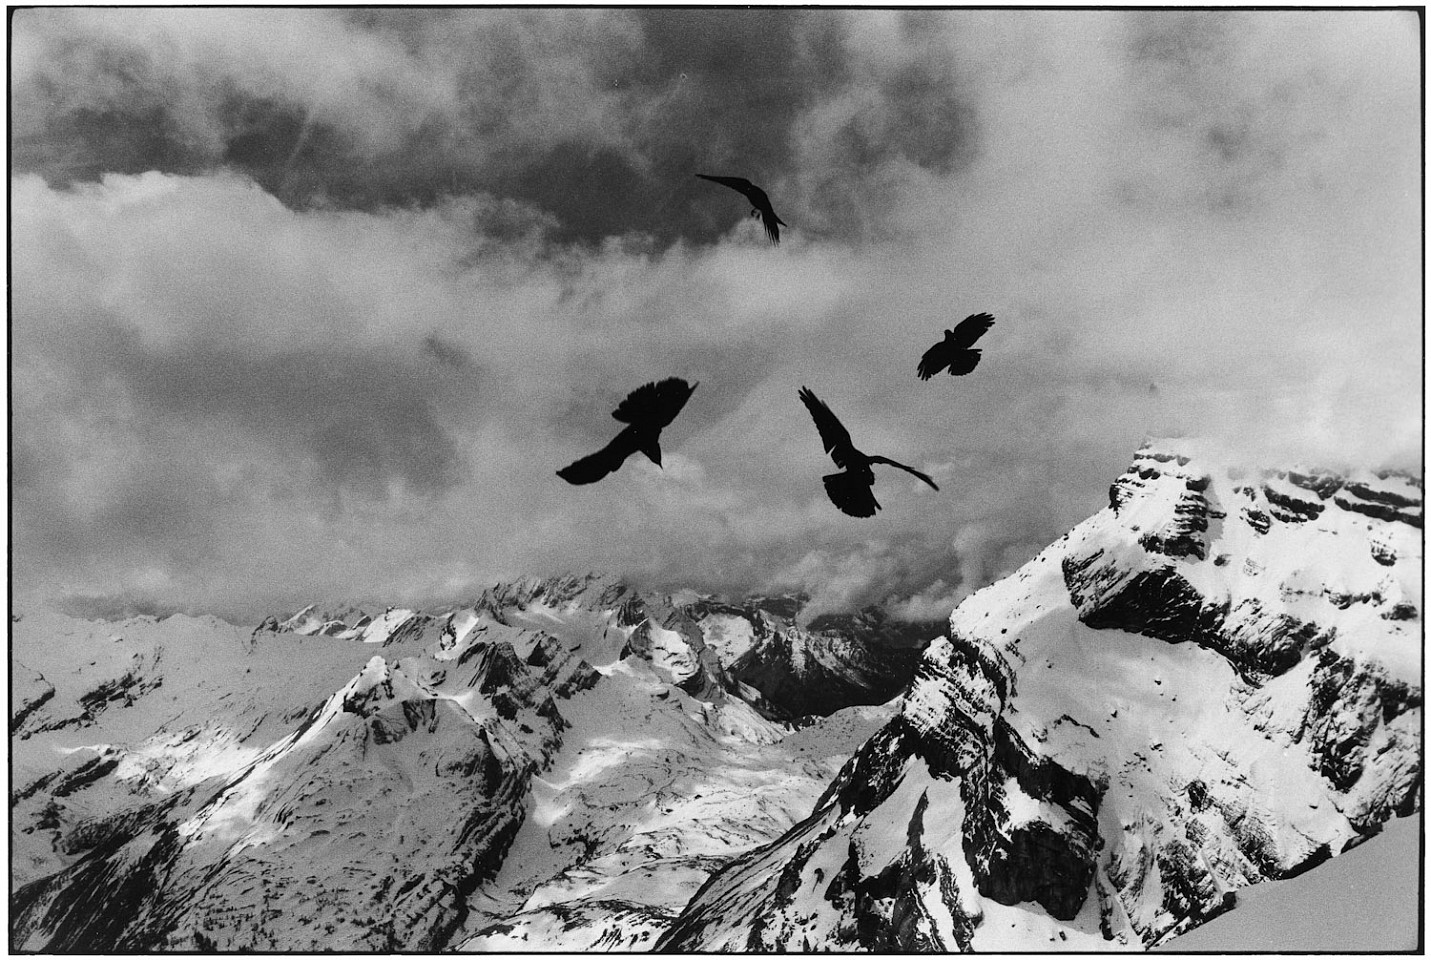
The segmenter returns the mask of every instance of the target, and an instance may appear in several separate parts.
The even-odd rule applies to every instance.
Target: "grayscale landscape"
[[[1421,21],[1408,10],[39,8],[10,11],[10,944],[12,952],[1386,952],[1423,950],[1424,501]]]

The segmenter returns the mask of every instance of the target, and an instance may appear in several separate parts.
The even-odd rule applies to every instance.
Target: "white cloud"
[[[956,587],[946,583],[942,578],[936,580],[923,590],[916,593],[903,600],[888,604],[888,612],[894,619],[915,622],[939,620],[948,617],[954,608],[970,591],[961,586]]]
[[[972,103],[977,152],[941,173],[885,151],[865,170],[804,166],[789,178],[792,230],[772,249],[742,225],[714,247],[624,240],[581,250],[553,246],[554,218],[520,202],[480,196],[401,208],[294,210],[237,173],[121,175],[63,190],[27,175],[12,181],[16,572],[58,593],[119,594],[253,617],[303,597],[367,594],[396,601],[450,593],[503,576],[597,565],[676,587],[809,590],[816,613],[896,596],[905,615],[939,608],[1001,573],[1106,501],[1105,490],[1146,434],[1204,433],[1265,459],[1409,464],[1420,459],[1420,294],[1416,51],[1398,44],[1403,18],[1269,15],[1203,34],[1199,18],[988,11],[929,19],[943,31],[900,34],[890,20],[853,12],[849,71],[920,85],[956,84],[963,99],[927,101],[922,131],[950,104]],[[40,78],[52,53],[78,71],[27,123],[103,94],[92,40],[176,55],[152,94],[168,104],[211,95],[216,75],[261,92],[273,83],[343,128],[375,124],[372,145],[407,136],[422,115],[480,111],[481,90],[455,93],[447,54],[476,45],[519,65],[520,89],[545,119],[632,145],[650,106],[629,91],[565,118],[561,104],[592,85],[600,59],[574,42],[578,21],[522,16],[446,41],[439,25],[413,20],[414,36],[305,13],[292,21],[301,50],[332,50],[332,62],[304,63],[224,17],[190,30],[174,12],[149,19],[153,32],[75,11],[16,41],[17,76]],[[593,488],[569,488],[553,471],[608,442],[618,426],[609,413],[630,388],[667,375],[702,383],[663,441],[665,471],[640,459]],[[843,419],[858,446],[932,471],[939,493],[896,471],[880,471],[874,492],[886,509],[870,521],[844,517],[825,499],[819,476],[834,469],[794,392],[810,385]],[[833,82],[789,121],[792,158],[848,162],[852,117],[876,129],[896,106],[886,90],[860,106]],[[973,375],[917,382],[913,366],[946,326],[982,309],[998,316]],[[598,18],[613,50],[639,42],[624,17]],[[941,50],[956,52],[956,74],[928,75]],[[509,145],[548,133],[503,130]],[[880,227],[841,233],[850,216]],[[353,95],[320,106],[333,85]]]

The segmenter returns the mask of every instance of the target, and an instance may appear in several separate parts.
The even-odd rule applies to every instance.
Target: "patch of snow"
[[[727,614],[717,613],[701,619],[699,623],[705,643],[715,650],[721,662],[728,666],[754,647],[757,643],[752,622],[744,617]]]

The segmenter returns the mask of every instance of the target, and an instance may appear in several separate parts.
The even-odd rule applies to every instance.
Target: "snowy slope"
[[[627,912],[635,910],[659,934],[713,871],[732,856],[776,839],[809,809],[853,748],[892,715],[893,707],[851,708],[790,734],[738,703],[714,707],[660,683],[658,673],[630,660],[572,705],[573,739],[554,767],[537,778],[529,817],[490,893],[507,898],[503,907],[486,909],[503,920],[478,927],[461,949],[589,949],[594,937],[613,947],[647,949],[655,942],[630,942]],[[584,922],[558,932],[553,925],[575,910]],[[586,905],[598,902],[621,905],[621,912],[592,914]]]
[[[949,637],[930,646],[899,714],[852,758],[812,815],[778,843],[735,860],[702,889],[659,943],[661,948],[956,950],[1141,948],[1167,939],[1221,912],[1249,884],[1295,874],[1339,853],[1389,817],[1416,809],[1420,787],[1420,494],[1404,477],[1332,477],[1310,471],[1239,475],[1208,452],[1164,445],[1145,448],[1110,492],[1110,504],[1012,576],[969,597],[951,617]]]
[[[892,715],[893,707],[852,707],[800,729],[768,719],[747,701],[767,707],[758,691],[733,681],[699,625],[669,598],[642,596],[610,577],[569,577],[498,585],[470,604],[430,611],[313,606],[246,631],[209,618],[94,624],[40,611],[16,623],[15,782],[11,808],[18,863],[12,882],[13,941],[22,949],[418,950],[520,944],[547,949],[648,947],[710,873],[733,855],[773,840],[804,815],[853,749]]]
[[[231,751],[235,764],[203,770],[203,779],[165,783],[124,776],[126,761],[156,752],[164,757],[163,742],[152,736],[133,749],[111,743],[88,748],[120,760],[112,775],[93,782],[103,793],[81,806],[74,788],[40,789],[32,798],[64,814],[54,830],[65,868],[18,890],[12,900],[15,941],[28,949],[390,949],[401,944],[424,950],[442,943],[465,915],[465,897],[480,879],[494,875],[522,818],[522,805],[534,767],[559,746],[563,723],[554,703],[597,680],[594,670],[574,658],[519,657],[511,644],[472,642],[454,661],[436,661],[425,650],[388,646],[389,656],[375,656],[370,644],[324,636],[327,651],[342,662],[352,651],[369,656],[364,666],[315,705],[290,709],[281,716],[298,720],[289,732],[246,755]],[[243,662],[269,662],[260,670],[280,671],[297,636],[261,636]],[[176,697],[196,719],[203,703],[170,680]],[[43,812],[34,822],[34,833],[48,832]],[[142,712],[126,718],[142,729]]]
[[[246,631],[207,617],[95,623],[23,610],[12,627],[12,944],[28,950],[411,950],[886,949],[1137,949],[1172,938],[1221,912],[1249,885],[1310,869],[1421,802],[1421,504],[1419,484],[1402,477],[1336,477],[1310,470],[1238,474],[1204,449],[1151,446],[1110,489],[1110,504],[1012,576],[968,598],[936,641],[924,626],[888,623],[877,611],[799,624],[801,599],[645,595],[609,576],[568,576],[497,585],[471,602],[430,610],[318,604]]]
[[[18,886],[71,862],[79,839],[105,816],[242,770],[266,747],[288,733],[363,667],[373,650],[320,637],[288,637],[281,647],[252,643],[250,632],[212,618],[137,618],[118,623],[93,623],[39,610],[22,612],[12,625],[14,674],[30,677],[29,687],[16,689],[11,722],[13,885]]]

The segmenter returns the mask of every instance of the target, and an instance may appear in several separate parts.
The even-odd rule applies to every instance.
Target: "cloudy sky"
[[[826,608],[888,600],[902,614],[944,616],[957,597],[1014,566],[1096,508],[1145,435],[1213,436],[1259,460],[1421,468],[1421,351],[1419,24],[1410,12],[1238,12],[40,9],[14,13],[11,71],[11,466],[15,590],[90,615],[183,608],[249,621],[315,598],[423,602],[460,598],[513,574],[615,569],[647,585],[731,591],[806,589]],[[614,407],[634,386],[672,375],[701,385],[663,439],[664,471],[638,457],[594,487],[568,487],[553,471],[611,439]],[[939,493],[895,470],[880,473],[875,519],[846,518],[826,500],[819,477],[833,469],[795,392],[805,384],[826,400],[862,446],[931,472]],[[946,326],[981,310],[998,317],[974,375],[918,382],[914,366]],[[744,175],[765,187],[789,228],[772,249],[738,195],[692,174]]]

